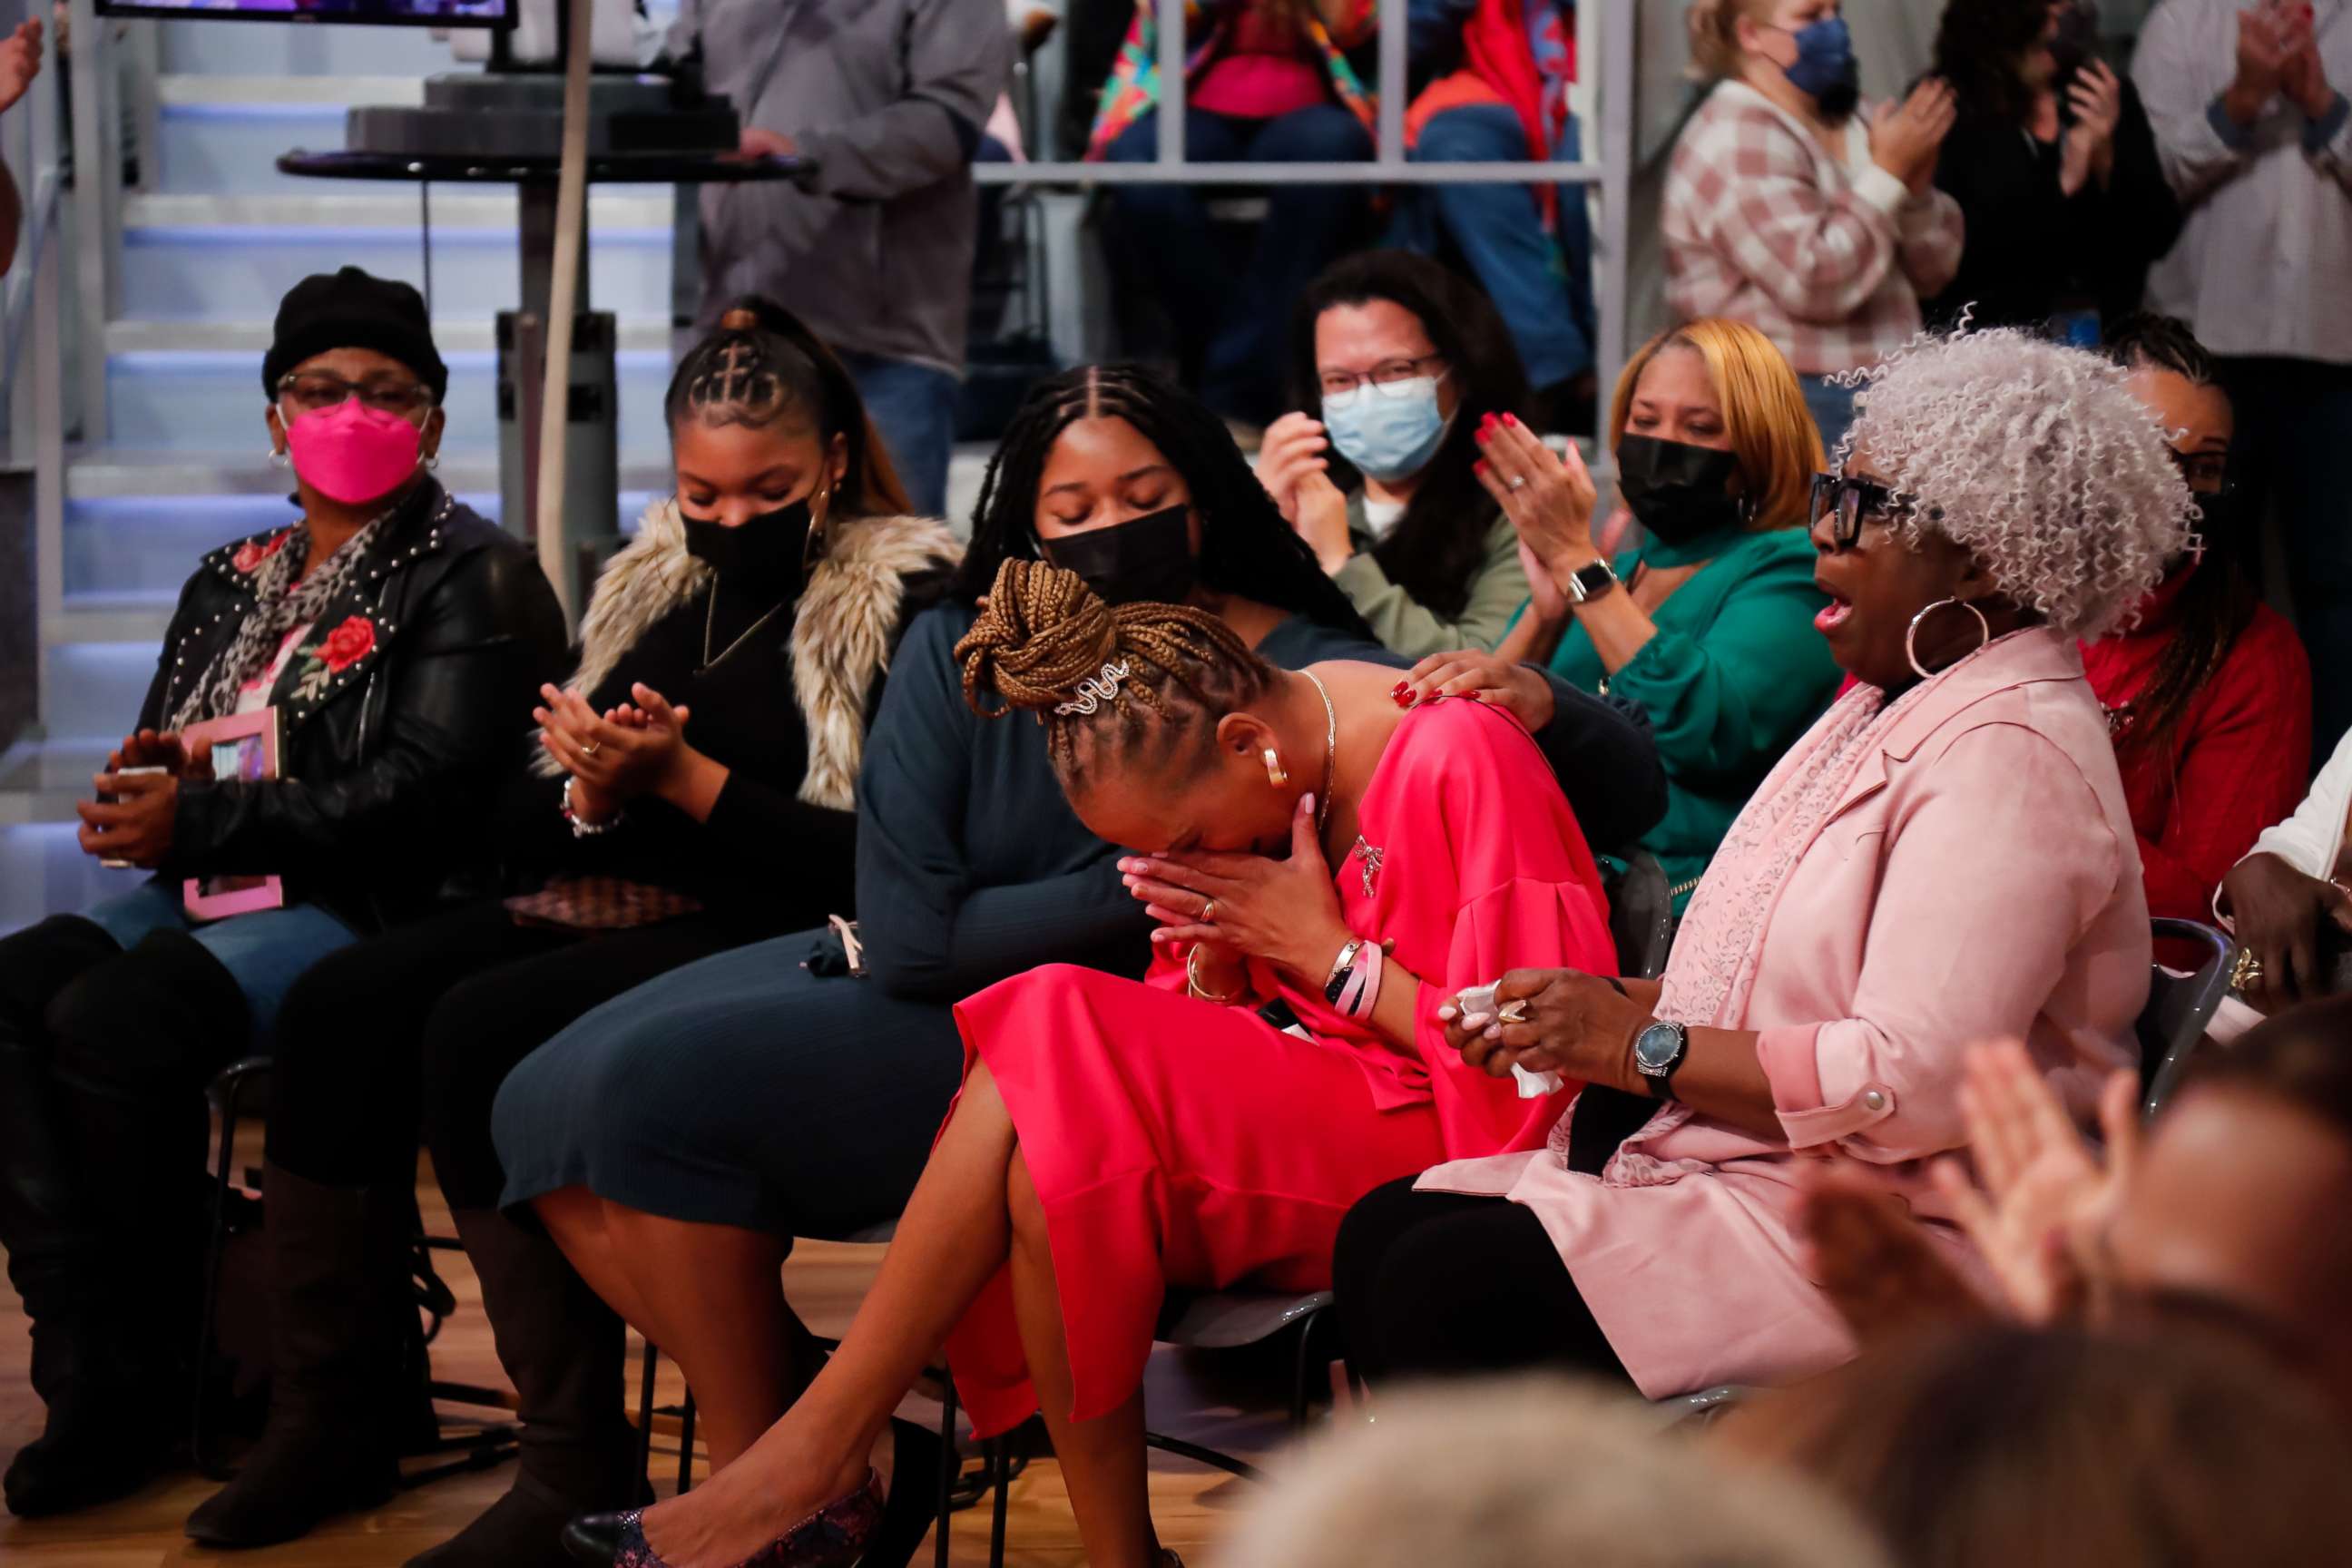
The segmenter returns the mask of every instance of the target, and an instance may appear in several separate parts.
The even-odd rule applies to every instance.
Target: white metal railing
[[[1634,0],[1587,0],[1579,9],[1580,120],[1587,157],[1576,162],[1433,163],[1406,159],[1403,129],[1407,100],[1407,0],[1379,0],[1378,107],[1374,155],[1370,160],[1336,163],[1191,162],[1184,153],[1186,0],[1155,0],[1158,57],[1157,156],[1153,162],[1095,163],[1066,160],[976,165],[973,176],[981,184],[1086,187],[1168,184],[1223,186],[1318,184],[1549,184],[1592,187],[1599,202],[1594,234],[1597,377],[1605,394],[1627,353],[1627,266],[1633,134]],[[1597,43],[1600,68],[1597,83],[1590,74]]]

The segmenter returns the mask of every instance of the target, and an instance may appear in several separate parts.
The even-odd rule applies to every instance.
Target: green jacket
[[[1517,535],[1507,519],[1498,515],[1486,534],[1485,557],[1472,579],[1461,615],[1451,620],[1441,617],[1389,578],[1370,551],[1377,542],[1365,521],[1360,489],[1349,498],[1349,525],[1356,552],[1333,577],[1383,645],[1403,657],[1417,659],[1434,653],[1473,648],[1491,652],[1512,625],[1517,610],[1528,598],[1528,584],[1517,552]]]
[[[1645,557],[1656,570],[1703,559],[1709,562],[1651,614],[1658,632],[1621,670],[1608,677],[1581,625],[1570,626],[1551,662],[1552,670],[1573,686],[1635,702],[1645,710],[1668,778],[1669,798],[1664,818],[1640,842],[1659,858],[1673,887],[1678,914],[1737,815],[1774,764],[1835,696],[1843,675],[1811,621],[1827,601],[1813,583],[1814,551],[1805,530],[1792,528],[1717,536],[1673,551],[1651,542],[1612,563],[1628,584]]]

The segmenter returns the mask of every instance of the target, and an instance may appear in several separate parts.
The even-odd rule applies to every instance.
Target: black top
[[[829,914],[851,914],[855,814],[804,803],[798,796],[808,765],[808,724],[794,693],[791,644],[795,605],[715,577],[646,631],[587,699],[599,712],[632,700],[631,687],[640,681],[691,712],[685,731],[690,744],[730,771],[707,821],[699,824],[668,802],[646,795],[626,803],[623,824],[607,833],[574,837],[561,816],[554,793],[562,784],[542,781],[529,809],[542,863],[567,876],[613,876],[690,894],[714,909],[752,920],[760,930],[783,931],[823,924]],[[902,627],[938,594],[944,576],[909,577],[898,625]],[[867,694],[865,718],[870,728],[886,682],[878,676]],[[712,664],[703,664],[707,629]]]
[[[1136,975],[1147,966],[1150,919],[1124,888],[1111,863],[1121,851],[1091,835],[1076,816],[1053,773],[1040,725],[1027,713],[983,721],[966,703],[953,647],[975,619],[971,606],[949,601],[914,621],[908,630],[868,742],[858,788],[857,897],[866,962],[875,981],[898,997],[950,1002],[1042,963],[1069,963]],[[1555,684],[1556,718],[1537,738],[1580,816],[1648,827],[1664,805],[1664,776],[1643,724],[1617,709]],[[1255,651],[1287,669],[1334,658],[1409,665],[1378,647],[1295,616],[1276,626]]]
[[[1948,325],[1972,306],[1971,325],[2039,328],[2059,311],[2095,307],[2108,324],[2139,309],[2150,264],[2172,247],[2184,218],[2160,167],[2148,120],[2131,81],[2125,78],[2110,179],[2104,187],[2094,177],[2070,198],[2060,192],[2061,143],[2038,142],[2013,120],[1965,106],[1940,151],[1935,183],[1957,200],[1965,217],[1965,245],[1955,279],[1926,310],[1929,321]]]
[[[283,879],[289,901],[318,903],[362,933],[421,915],[442,900],[488,891],[499,853],[497,814],[479,807],[496,795],[527,734],[534,691],[561,669],[565,630],[552,591],[528,548],[426,480],[404,499],[281,675],[270,699],[281,717],[279,777],[263,782],[226,778],[182,783],[163,879],[272,873]],[[299,521],[211,552],[183,590],[137,724],[161,730],[254,608],[254,579],[263,550]]]

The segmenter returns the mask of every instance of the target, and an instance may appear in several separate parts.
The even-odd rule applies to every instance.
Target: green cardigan
[[[1657,857],[1675,889],[1675,908],[1679,914],[1733,820],[1773,765],[1834,697],[1843,675],[1811,621],[1827,601],[1813,583],[1814,551],[1805,529],[1789,528],[1718,536],[1671,551],[1654,543],[1619,556],[1612,564],[1628,584],[1645,557],[1656,570],[1705,558],[1708,563],[1651,613],[1658,631],[1614,677],[1607,675],[1583,626],[1571,623],[1551,661],[1550,668],[1574,687],[1631,700],[1646,712],[1670,785],[1666,814],[1640,844]]]
[[[1412,597],[1406,589],[1391,582],[1370,552],[1376,541],[1365,521],[1361,490],[1349,497],[1349,527],[1355,552],[1333,577],[1383,645],[1403,657],[1417,659],[1434,653],[1473,648],[1491,652],[1516,619],[1516,612],[1528,598],[1528,584],[1517,552],[1517,534],[1507,518],[1497,516],[1486,535],[1485,555],[1474,576],[1461,614],[1446,620]]]

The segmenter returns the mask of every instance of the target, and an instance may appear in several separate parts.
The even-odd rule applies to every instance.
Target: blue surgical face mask
[[[1782,68],[1791,85],[1815,100],[1817,108],[1830,119],[1840,119],[1851,113],[1859,100],[1859,69],[1847,24],[1842,16],[1830,16],[1790,32],[1798,50],[1796,62]]]
[[[1348,393],[1324,396],[1323,422],[1335,449],[1367,478],[1385,483],[1412,477],[1427,465],[1445,438],[1450,422],[1439,408],[1436,376],[1420,376],[1376,387],[1362,383]]]

